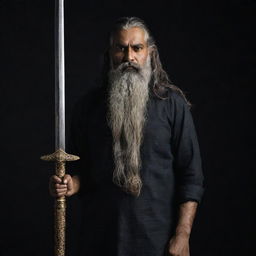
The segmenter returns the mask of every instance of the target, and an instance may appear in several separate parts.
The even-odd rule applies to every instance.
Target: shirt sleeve
[[[170,92],[169,97],[170,118],[171,122],[172,130],[172,137],[171,142],[172,152],[174,156],[174,168],[175,174],[177,181],[177,195],[178,203],[183,203],[187,201],[195,201],[199,203],[201,202],[202,196],[204,191],[203,184],[203,176],[201,159],[199,146],[196,132],[194,124],[190,110],[188,105],[185,101],[182,96],[174,92]]]

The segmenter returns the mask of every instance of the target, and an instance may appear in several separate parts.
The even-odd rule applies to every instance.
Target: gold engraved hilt
[[[66,213],[66,201],[65,196],[62,196],[55,199],[54,211],[55,221],[55,249],[54,247],[55,252],[55,256],[64,256],[65,254],[65,231],[66,223],[65,219]],[[62,179],[65,175],[65,165],[66,161],[75,161],[79,159],[79,157],[74,155],[68,154],[64,151],[61,149],[57,149],[53,154],[42,156],[41,159],[45,161],[54,161],[56,165],[56,176],[57,176]]]

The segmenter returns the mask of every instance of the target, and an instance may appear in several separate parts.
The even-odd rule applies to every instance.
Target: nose
[[[132,48],[129,46],[128,46],[125,53],[124,57],[124,61],[134,62],[134,56]]]

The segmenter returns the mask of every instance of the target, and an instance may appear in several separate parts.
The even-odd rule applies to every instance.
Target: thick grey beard
[[[145,65],[141,68],[122,72],[122,64],[116,69],[112,68],[109,73],[110,92],[109,93],[109,112],[108,119],[109,125],[112,131],[113,139],[113,151],[115,164],[115,168],[113,172],[113,182],[127,192],[139,197],[142,185],[140,174],[141,163],[140,150],[143,138],[143,129],[146,119],[146,108],[149,96],[149,84],[151,76],[151,68],[150,57],[148,57]]]

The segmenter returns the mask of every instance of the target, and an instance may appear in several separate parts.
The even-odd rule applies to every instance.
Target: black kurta
[[[200,202],[203,192],[203,179],[198,141],[190,111],[183,98],[169,88],[168,99],[163,100],[151,95],[147,108],[148,113],[147,120],[144,130],[144,138],[141,150],[142,165],[141,176],[143,184],[140,196],[135,197],[124,192],[112,182],[113,163],[112,148],[112,136],[106,120],[107,107],[106,94],[104,90],[88,95],[80,104],[78,110],[74,115],[71,137],[72,146],[69,151],[82,157],[76,167],[75,173],[80,175],[82,184],[80,194],[83,205],[83,224],[81,238],[81,256],[100,256],[104,255],[119,256],[165,256],[167,245],[176,225],[178,204],[190,200]]]

